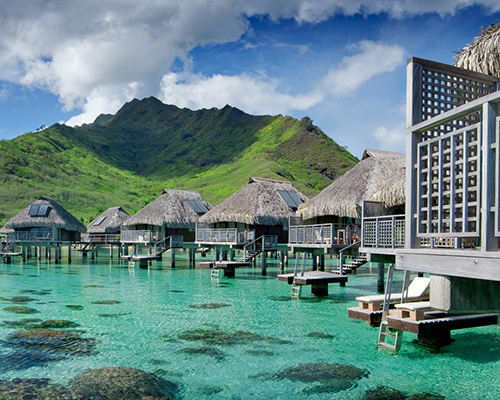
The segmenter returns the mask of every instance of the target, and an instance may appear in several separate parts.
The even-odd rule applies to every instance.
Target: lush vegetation
[[[109,207],[120,205],[132,215],[158,196],[163,188],[198,190],[209,201],[216,204],[247,183],[249,176],[265,177],[292,181],[297,188],[310,196],[315,195],[356,163],[357,159],[322,132],[306,116],[302,121],[282,116],[252,116],[232,107],[193,111],[162,103],[154,97],[127,103],[114,115],[102,115],[93,123],[74,128],[57,124],[39,132],[30,132],[12,140],[0,142],[0,178],[3,182],[0,192],[0,224],[41,195],[53,197],[76,216],[86,223]]]

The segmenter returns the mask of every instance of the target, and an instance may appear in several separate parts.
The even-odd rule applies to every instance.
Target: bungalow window
[[[29,217],[44,217],[48,216],[49,208],[48,204],[32,204],[28,213]]]
[[[102,216],[98,218],[93,224],[93,226],[99,226],[106,218],[106,216]]]
[[[278,190],[278,192],[287,205],[288,206],[293,209],[297,209],[299,205],[303,203],[302,201],[295,192]]]
[[[194,212],[200,215],[204,214],[209,211],[208,210],[201,200],[186,200],[187,203]]]

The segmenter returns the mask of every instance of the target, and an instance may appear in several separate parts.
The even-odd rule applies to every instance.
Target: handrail
[[[260,241],[262,241],[262,251],[266,251],[266,249],[270,250],[274,250],[277,244],[277,236],[275,235],[263,235],[258,238],[248,243],[244,246],[244,260],[246,260],[247,248],[250,246],[255,246]],[[272,238],[271,242],[271,247],[269,248],[266,247],[266,238],[269,238],[267,237]]]
[[[343,271],[344,257],[344,251],[357,245],[361,245],[361,241],[358,241],[345,247],[340,250],[340,275],[344,275]]]

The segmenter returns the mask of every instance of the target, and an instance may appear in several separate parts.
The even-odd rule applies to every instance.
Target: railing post
[[[339,260],[340,264],[340,275],[341,275],[345,274],[343,273],[344,257],[344,250],[341,250],[340,252],[340,256]]]

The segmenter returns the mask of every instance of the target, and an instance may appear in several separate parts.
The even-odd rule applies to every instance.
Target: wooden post
[[[311,287],[311,294],[317,296],[323,297],[324,296],[328,296],[328,284],[326,283],[318,284],[320,283],[316,284],[313,284]]]
[[[26,247],[24,246],[21,247],[22,251],[22,261],[25,261],[26,259]]]
[[[49,245],[45,246],[45,255],[46,259],[50,260],[51,258],[51,247],[52,246]]]
[[[230,261],[234,261],[234,250],[232,247],[229,251],[229,259]]]
[[[189,265],[194,268],[195,266],[196,253],[196,249],[194,248],[189,248]]]
[[[114,245],[110,244],[110,251],[109,255],[112,260],[113,257],[113,246]]]
[[[71,244],[69,244],[68,247],[68,262],[71,262]]]
[[[320,254],[319,257],[319,267],[320,271],[325,271],[325,256],[324,254]]]
[[[285,251],[281,251],[280,254],[280,270],[283,271],[285,267]]]
[[[59,253],[60,248],[58,244],[56,244],[54,248],[54,255],[55,263],[58,264],[60,260],[60,251]]]
[[[313,253],[312,256],[312,269],[313,271],[317,271],[317,258],[316,254]]]
[[[261,254],[262,271],[262,275],[265,276],[267,275],[267,252],[263,251]]]
[[[384,269],[384,263],[377,263],[378,273],[377,287],[377,291],[380,293],[385,291],[384,276],[385,276]]]
[[[177,249],[173,248],[171,250],[171,267],[174,268],[175,266],[175,260],[176,250]]]

